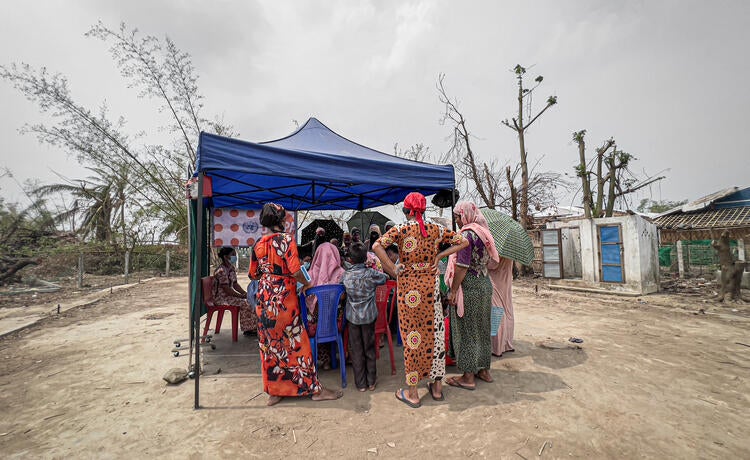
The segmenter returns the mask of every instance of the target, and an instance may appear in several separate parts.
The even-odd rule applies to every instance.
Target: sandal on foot
[[[441,393],[439,397],[436,397],[434,392],[433,391],[433,384],[432,382],[428,382],[427,386],[430,394],[433,400],[438,401],[444,401],[445,399],[444,394]]]
[[[407,399],[404,393],[404,389],[399,389],[395,395],[396,399],[397,399],[412,408],[417,408],[421,407],[421,400],[419,403],[415,403]]]
[[[495,381],[494,380],[491,376],[490,377],[488,372],[486,373],[478,372],[480,373],[475,374],[475,377],[478,378],[483,381],[488,383],[492,383]],[[486,377],[489,376],[489,378]]]
[[[462,383],[457,377],[452,377],[446,381],[447,384],[454,387],[460,388],[471,391],[475,391],[476,385],[473,386]]]

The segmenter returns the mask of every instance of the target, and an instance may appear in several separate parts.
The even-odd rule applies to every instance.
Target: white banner
[[[250,247],[254,245],[256,241],[269,232],[259,223],[260,210],[247,210],[223,208],[213,209],[213,247],[227,246],[238,247]],[[296,236],[296,212],[287,211],[285,221],[285,232]]]

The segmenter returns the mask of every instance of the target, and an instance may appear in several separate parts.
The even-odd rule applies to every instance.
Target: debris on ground
[[[660,287],[662,292],[671,293],[677,293],[685,295],[704,296],[714,295],[717,287],[716,281],[708,280],[698,277],[700,278],[682,278],[662,279]]]
[[[17,286],[11,286],[6,290],[0,291],[0,295],[6,295],[11,296],[23,294],[50,293],[59,291],[62,287],[58,284],[31,277],[23,281],[25,285]]]

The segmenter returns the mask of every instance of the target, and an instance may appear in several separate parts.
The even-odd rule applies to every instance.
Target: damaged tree
[[[531,228],[531,220],[529,212],[530,194],[531,185],[529,180],[528,155],[525,146],[525,135],[528,128],[548,109],[557,103],[557,96],[549,96],[544,107],[538,113],[532,117],[530,111],[531,100],[534,90],[540,85],[544,78],[540,75],[534,79],[535,85],[530,88],[524,87],[524,83],[523,78],[527,69],[517,64],[513,70],[516,75],[518,88],[518,115],[512,118],[512,124],[507,119],[502,121],[502,124],[517,132],[519,142],[521,179],[521,185],[520,189],[516,188],[519,193],[520,217],[520,222],[523,227],[527,229]],[[527,116],[528,122],[524,120],[524,108],[529,112]]]
[[[617,148],[615,140],[611,138],[604,142],[601,147],[596,149],[596,155],[593,161],[596,165],[595,170],[587,163],[585,151],[585,139],[586,129],[573,133],[573,140],[577,143],[579,151],[579,163],[575,168],[576,174],[581,180],[584,212],[585,218],[612,217],[616,201],[649,185],[665,178],[665,176],[654,177],[652,176],[640,181],[629,169],[630,161],[637,159],[632,155]]]
[[[723,302],[728,293],[731,301],[740,302],[744,301],[741,294],[741,283],[744,270],[747,264],[746,262],[735,260],[731,253],[729,235],[727,231],[724,231],[718,240],[712,240],[712,246],[716,251],[718,255],[721,269],[720,286],[720,291],[717,297],[718,302]]]
[[[515,167],[500,164],[496,158],[489,162],[482,162],[473,149],[472,140],[473,136],[468,127],[467,120],[459,109],[458,101],[448,95],[444,84],[445,74],[440,74],[437,85],[440,101],[445,105],[445,112],[441,120],[441,124],[446,124],[452,128],[451,147],[438,161],[439,164],[452,163],[457,166],[457,183],[464,196],[492,209],[505,209],[517,221],[523,214],[520,197],[523,193],[514,183],[519,172],[523,176],[525,169],[527,177],[522,186],[526,192],[526,207],[532,202],[536,210],[556,205],[555,191],[560,187],[567,189],[570,185],[560,174],[552,172],[535,173],[539,160],[530,169],[519,164]],[[531,178],[527,178],[530,172]]]

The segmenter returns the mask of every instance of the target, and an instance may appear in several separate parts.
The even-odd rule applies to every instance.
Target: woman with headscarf
[[[216,305],[230,305],[239,307],[239,325],[243,335],[248,336],[254,334],[257,329],[258,318],[255,311],[249,303],[247,293],[238,283],[235,265],[237,260],[236,251],[231,247],[223,247],[218,250],[218,256],[222,263],[214,271],[215,288],[214,297],[214,301]]]
[[[317,286],[340,283],[342,277],[345,271],[341,263],[340,254],[337,248],[330,243],[325,242],[319,246],[313,258],[309,271],[312,286]],[[308,326],[307,327],[308,336],[312,337],[316,334],[318,316],[317,305],[317,298],[314,294],[306,297]],[[328,344],[323,344],[318,346],[318,358],[322,368],[326,369],[330,368],[331,358]],[[340,309],[340,321],[343,322],[343,309]]]
[[[392,228],[374,244],[373,249],[380,260],[386,273],[397,279],[399,325],[404,348],[405,378],[408,392],[401,388],[396,393],[396,398],[412,408],[420,407],[421,403],[417,388],[421,379],[428,378],[435,382],[428,383],[428,390],[434,400],[443,400],[442,379],[445,374],[445,334],[443,313],[438,294],[437,264],[439,260],[468,246],[468,242],[460,235],[439,225],[425,220],[423,216],[426,206],[426,199],[422,194],[414,192],[405,197],[403,210],[407,217],[407,222]],[[395,243],[399,249],[399,263],[395,266],[384,249]],[[438,246],[444,243],[451,246],[440,252]]]
[[[454,211],[454,216],[464,238],[469,242],[468,246],[449,258],[446,279],[450,287],[449,302],[452,306],[450,313],[451,335],[453,348],[458,368],[463,372],[462,376],[452,377],[447,380],[448,385],[473,391],[476,386],[475,377],[488,382],[493,381],[489,371],[491,362],[492,345],[491,340],[491,312],[493,288],[488,272],[488,263],[498,265],[499,256],[487,222],[474,203],[463,201],[456,204]]]
[[[313,400],[327,400],[338,399],[344,394],[340,391],[336,392],[323,388],[319,381],[315,363],[313,363],[310,342],[302,321],[296,287],[296,282],[303,283],[303,292],[311,286],[302,273],[296,243],[292,235],[284,232],[285,209],[278,204],[266,203],[260,213],[260,223],[270,231],[253,246],[249,272],[250,279],[259,279],[257,313],[259,318],[258,333],[264,391],[269,394],[268,406],[276,405],[284,397],[311,396]]]
[[[382,272],[382,267],[373,251],[373,246],[378,239],[382,236],[382,232],[377,224],[372,224],[369,228],[369,238],[365,241],[365,245],[367,248],[367,258],[365,266],[375,269]]]

